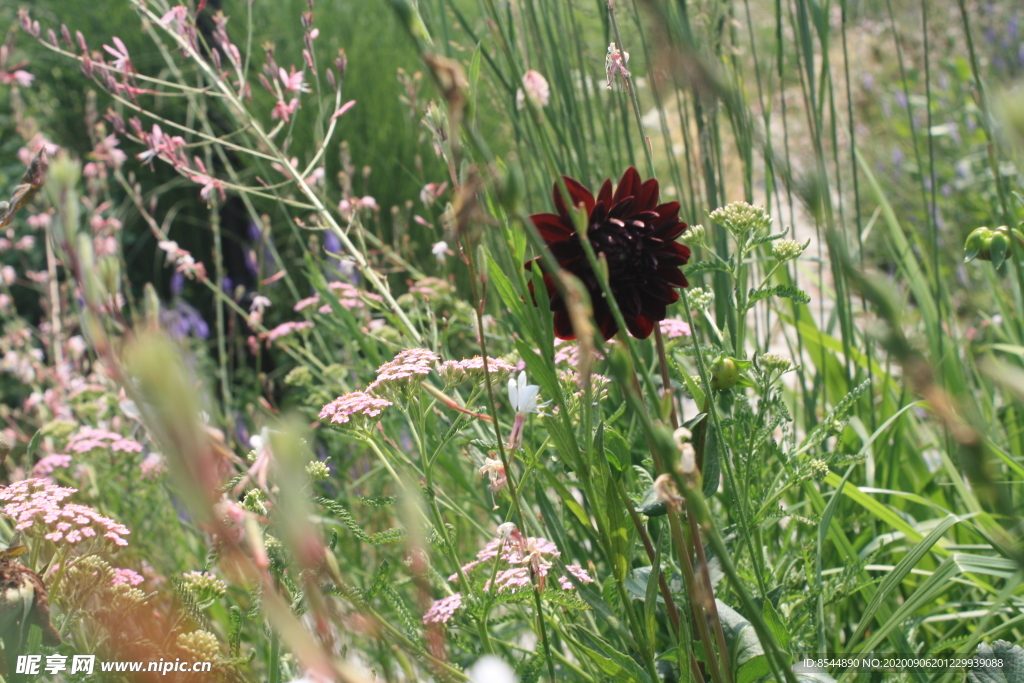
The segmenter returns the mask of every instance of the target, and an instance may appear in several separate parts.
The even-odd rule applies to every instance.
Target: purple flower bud
[[[173,297],[177,297],[181,296],[184,287],[185,277],[182,272],[177,271],[172,274],[170,282],[170,290]]]

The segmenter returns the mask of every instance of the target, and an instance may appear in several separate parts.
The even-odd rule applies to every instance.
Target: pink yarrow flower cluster
[[[452,595],[435,601],[424,615],[423,620],[423,624],[436,623],[447,623],[462,604],[462,598],[461,593],[456,593]]]
[[[493,580],[498,592],[519,590],[531,586],[531,575],[536,576],[539,588],[542,592],[552,564],[549,558],[559,557],[561,553],[554,543],[543,537],[524,537],[512,522],[498,526],[498,537],[490,541],[477,555],[477,559],[463,566],[463,573],[468,573],[477,566],[499,557],[511,567],[498,571]],[[580,565],[567,565],[566,569],[581,582],[589,583],[594,581]],[[570,579],[562,575],[558,580],[560,587],[564,590],[570,590],[574,588]],[[485,591],[491,590],[491,582],[489,579],[484,586]],[[454,574],[447,579],[452,583],[458,579],[458,575]]]
[[[358,391],[341,396],[324,406],[318,417],[323,420],[329,419],[331,423],[359,428],[364,428],[379,421],[381,415],[386,408],[393,405],[391,401],[373,396],[364,392]]]
[[[483,384],[485,380],[484,360],[480,355],[472,358],[455,361],[444,361],[438,365],[437,371],[448,387],[455,386],[467,380],[472,381],[477,384]],[[514,370],[513,366],[503,359],[488,357],[487,362],[487,370],[490,374],[491,381],[504,382]]]
[[[660,322],[660,329],[663,334],[670,339],[691,336],[691,329],[687,322],[675,319],[667,319]]]
[[[135,586],[144,582],[145,578],[133,570],[124,568],[114,568],[114,577],[111,581],[111,585],[126,584],[130,586]]]
[[[416,386],[430,371],[432,366],[438,359],[438,355],[428,349],[414,348],[400,352],[393,360],[379,366],[377,373],[377,379],[368,386],[367,392],[372,394],[389,393],[398,393]]]
[[[57,468],[67,468],[70,464],[73,456],[64,454],[50,454],[40,459],[35,465],[32,470],[32,477],[45,477],[49,475]]]
[[[45,479],[32,478],[24,480],[0,489],[0,501],[7,501],[1,512],[15,521],[15,529],[37,534],[55,543],[65,541],[72,545],[91,538],[108,539],[119,547],[129,544],[125,538],[131,532],[123,525],[100,514],[90,507],[74,503],[61,503],[78,489],[58,486]]]
[[[83,453],[100,449],[128,453],[142,452],[143,448],[139,443],[114,432],[90,427],[86,427],[70,438],[67,449],[76,453]]]

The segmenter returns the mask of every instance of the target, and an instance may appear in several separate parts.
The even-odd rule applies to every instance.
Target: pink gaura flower
[[[28,62],[24,61],[10,65],[6,64],[10,55],[9,47],[6,45],[0,45],[0,84],[5,85],[9,85],[15,83],[23,87],[28,87],[34,79],[33,75],[23,70],[22,67],[26,66]]]
[[[490,458],[486,458],[485,463],[478,471],[481,476],[488,476],[490,481],[488,488],[493,493],[505,488],[508,482],[507,477],[503,463],[499,460]]]
[[[292,98],[287,104],[282,100],[278,100],[271,113],[272,119],[279,119],[286,123],[290,121],[291,115],[295,112],[299,105],[299,102],[297,98]]]
[[[290,74],[283,69],[279,67],[278,74],[279,79],[287,92],[305,93],[312,92],[304,82],[304,71],[296,71],[292,65]]]
[[[116,59],[111,64],[115,70],[128,73],[133,70],[131,63],[129,54],[126,47],[119,37],[112,37],[115,47],[113,48],[105,44],[101,47]]]
[[[272,329],[260,334],[260,337],[264,339],[268,345],[280,338],[291,334],[298,330],[309,329],[313,327],[313,323],[308,321],[303,321],[299,322],[293,321],[283,323]]]
[[[188,16],[188,9],[181,5],[177,5],[161,17],[158,23],[165,27],[173,25],[175,32],[182,36],[184,30],[185,22]]]
[[[331,120],[337,119],[343,115],[349,110],[356,104],[356,100],[350,100],[344,104],[332,115]]]

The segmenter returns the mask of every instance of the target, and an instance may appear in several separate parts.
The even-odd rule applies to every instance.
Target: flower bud
[[[706,230],[703,226],[699,225],[690,225],[682,235],[678,241],[688,246],[696,248],[704,245],[706,237]]]
[[[966,252],[964,261],[967,262],[979,257],[987,261],[989,257],[989,247],[993,233],[988,227],[979,227],[971,232],[968,236],[964,247]]]
[[[1010,234],[1008,226],[1001,226],[993,230],[986,227],[980,227],[971,232],[965,243],[965,263],[977,258],[992,262],[995,268],[999,268],[1005,260],[1010,247]]]
[[[723,358],[713,364],[711,370],[711,387],[715,389],[724,390],[730,389],[736,385],[739,380],[740,374],[739,367],[734,359],[730,358]]]
[[[772,245],[772,254],[778,261],[783,262],[793,260],[799,257],[809,243],[801,244],[794,240],[779,240]]]

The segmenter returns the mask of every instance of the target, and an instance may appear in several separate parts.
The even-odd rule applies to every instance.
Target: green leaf
[[[27,458],[31,458],[34,454],[38,448],[42,438],[42,430],[39,430],[34,434],[29,443],[27,447],[26,454]]]
[[[690,264],[683,267],[684,273],[688,276],[692,276],[700,273],[712,271],[720,272],[731,275],[731,271],[727,266],[716,261],[703,261]]]
[[[582,645],[590,650],[591,662],[614,680],[623,682],[638,681],[645,683],[650,683],[650,676],[631,658],[614,648],[610,644],[580,628],[577,632]]]
[[[769,600],[765,600],[762,612],[762,617],[782,651],[788,651],[791,638],[791,636],[782,617]]]
[[[637,511],[649,517],[653,517],[664,516],[667,512],[667,507],[665,502],[660,500],[653,488],[648,489],[640,503],[637,507]]]
[[[967,679],[969,683],[1024,683],[1024,651],[1021,647],[1002,640],[997,640],[990,646],[984,643],[979,645],[976,656],[980,660],[994,660],[1000,662],[1000,666],[984,666],[972,669],[968,672]]]
[[[750,683],[770,673],[770,668],[766,655],[754,628],[744,617],[721,601],[716,599],[716,604],[725,635],[736,683]]]
[[[624,437],[614,430],[609,428],[603,430],[603,443],[604,447],[603,452],[612,468],[619,472],[623,472],[629,468],[632,459],[630,446]]]
[[[795,302],[801,304],[806,304],[810,302],[811,298],[808,294],[796,287],[791,285],[782,284],[774,287],[764,287],[757,290],[751,289],[748,295],[748,306],[762,299],[772,296],[791,299]]]

